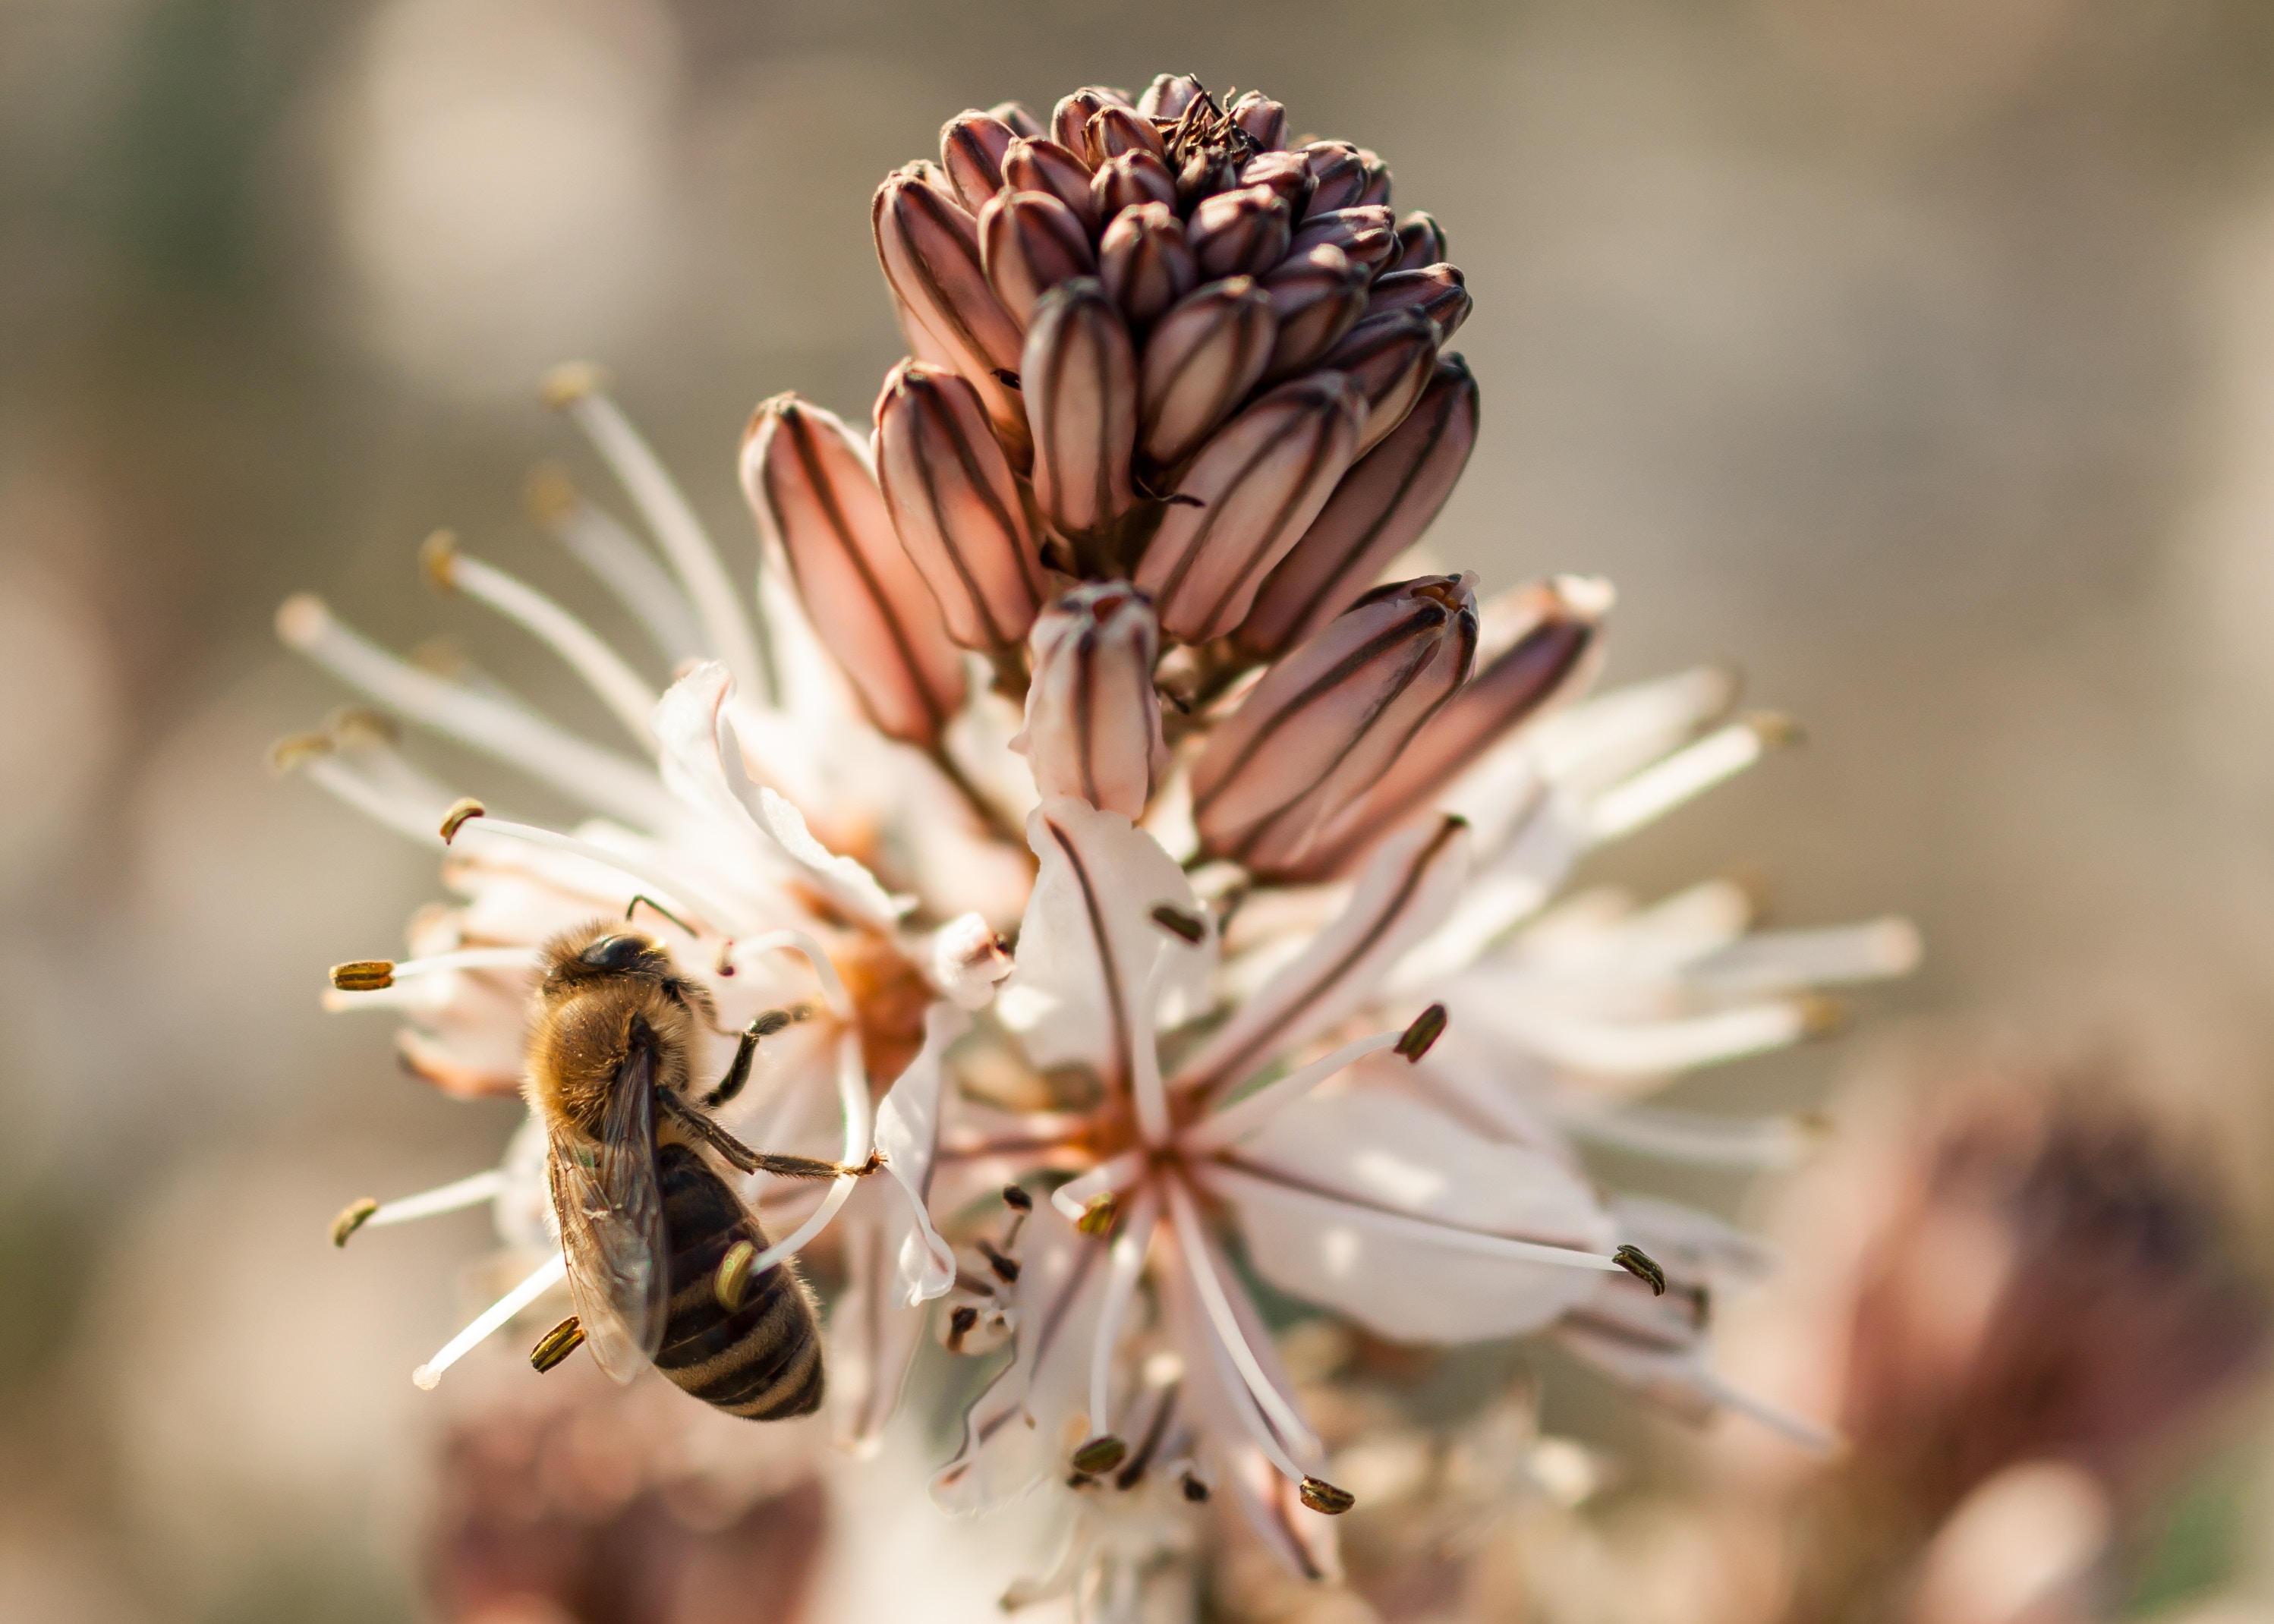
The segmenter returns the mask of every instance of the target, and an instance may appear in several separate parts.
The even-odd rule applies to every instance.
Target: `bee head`
[[[570,963],[578,969],[597,973],[667,976],[672,974],[672,963],[666,951],[652,938],[640,933],[626,931],[600,936],[579,951]]]

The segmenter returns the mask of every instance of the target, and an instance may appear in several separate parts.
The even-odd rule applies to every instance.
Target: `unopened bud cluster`
[[[1141,816],[1171,760],[1156,689],[1165,656],[1186,710],[1170,734],[1192,741],[1195,815],[1204,851],[1286,878],[1338,872],[1490,744],[1551,702],[1584,664],[1600,605],[1552,584],[1530,590],[1531,641],[1478,669],[1479,613],[1470,576],[1378,583],[1449,498],[1477,439],[1478,389],[1451,341],[1471,299],[1431,216],[1393,212],[1389,167],[1346,140],[1296,139],[1282,106],[1252,91],[1223,106],[1192,78],[1163,75],[1141,94],[1085,86],[1042,116],[1017,102],[960,114],[943,128],[938,158],[903,165],[876,192],[871,218],[882,272],[912,353],[885,380],[867,445],[837,417],[789,395],[761,406],[744,444],[744,484],[766,537],[863,706],[885,733],[933,752],[969,689],[967,652],[984,657],[1005,692],[1026,681],[1024,749],[1042,790]],[[1235,706],[1224,697],[1255,665],[1271,666]]]

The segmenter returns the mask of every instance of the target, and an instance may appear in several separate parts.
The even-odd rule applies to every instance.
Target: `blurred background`
[[[1283,99],[1296,126],[1368,143],[1446,228],[1477,304],[1459,342],[1485,385],[1484,440],[1431,545],[1495,586],[1557,568],[1617,581],[1612,680],[1726,659],[1809,741],[1594,867],[1648,898],[1716,873],[1759,884],[1779,924],[1908,914],[1927,939],[1926,965],[1836,1041],[1685,1084],[1675,1104],[1751,1111],[1863,1099],[1840,1119],[1903,1145],[1902,1112],[2049,1074],[2095,1124],[2072,1158],[2171,1202],[2179,1254],[2254,1274],[2274,1225],[2274,11],[2240,0],[1515,0],[1508,4],[787,4],[743,0],[0,0],[0,1620],[361,1620],[418,1617],[422,1397],[403,1377],[450,1329],[478,1214],[401,1231],[344,1267],[324,1233],[337,1207],[489,1166],[516,1111],[448,1102],[396,1071],[387,1022],[319,1012],[324,966],[395,950],[408,911],[437,891],[431,859],[263,765],[270,739],[312,725],[343,695],[274,643],[274,605],[305,588],[396,648],[442,636],[592,722],[530,644],[421,586],[415,545],[445,523],[501,564],[560,580],[520,493],[532,462],[559,457],[602,488],[533,386],[552,361],[599,359],[742,568],[753,552],[730,461],[752,403],[791,387],[859,417],[899,348],[869,244],[869,192],[960,108],[1178,70]],[[2260,1616],[2274,1432],[2242,1390],[2122,1494],[2123,1560],[2092,1612]],[[1661,1553],[1711,1483],[1760,1477],[1543,1357],[1547,1425],[1625,1463],[1593,1539],[1639,1520]],[[2231,1345],[2182,1303],[2107,1401],[2126,1416],[2229,1374],[2179,1356]],[[1817,1195],[1690,1173],[1658,1188],[1807,1235]],[[1529,1604],[1555,1617],[1695,1618],[1696,1585],[1608,1595],[1573,1579]],[[2085,1297],[2126,1266],[2091,1227],[2057,1237]],[[2030,1310],[2088,1353],[2142,1320],[2067,1318],[2076,1295]],[[1771,1350],[1752,1380],[1832,1402]],[[2024,1126],[2021,1165],[2061,1161]],[[2029,1542],[2028,1515],[1982,1538]]]

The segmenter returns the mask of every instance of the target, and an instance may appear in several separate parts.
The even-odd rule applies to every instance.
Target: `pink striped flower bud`
[[[1063,282],[1044,296],[1035,310],[1024,354],[1022,382],[1035,449],[1033,479],[1035,503],[1052,525],[1070,538],[1096,533],[1126,512],[1135,502],[1130,477],[1137,417],[1136,365],[1126,324],[1099,281],[1085,278]]]
[[[1017,133],[1007,123],[989,113],[968,109],[944,124],[941,133],[941,164],[957,197],[966,210],[975,215],[1002,186],[1001,161]]]
[[[956,368],[980,394],[998,432],[1015,449],[1025,447],[1025,417],[1018,395],[997,374],[1018,368],[1024,335],[988,285],[979,252],[975,222],[941,189],[915,176],[901,172],[888,179],[875,196],[871,225],[885,276],[909,327],[910,347],[920,356],[940,358]]]
[[[1269,296],[1249,276],[1239,276],[1205,284],[1163,315],[1147,341],[1141,369],[1139,446],[1156,467],[1174,468],[1197,450],[1211,432],[1231,414],[1257,382],[1271,356],[1276,329]]]
[[[1249,160],[1239,171],[1242,186],[1266,186],[1287,204],[1291,221],[1301,221],[1315,184],[1304,154],[1281,151],[1266,152]]]
[[[1457,355],[1441,357],[1420,399],[1398,428],[1352,467],[1311,526],[1265,581],[1233,639],[1238,650],[1256,661],[1269,661],[1313,636],[1364,593],[1387,567],[1421,535],[1449,498],[1474,447],[1479,422],[1479,390],[1465,360]]]
[[[794,582],[816,629],[880,732],[920,748],[931,748],[967,695],[963,659],[947,635],[937,601],[910,568],[863,450],[833,413],[786,394],[761,403],[746,434],[741,459],[742,485],[770,548]]]
[[[1397,254],[1387,268],[1397,271],[1419,270],[1449,259],[1449,248],[1446,236],[1433,216],[1423,211],[1414,211],[1397,223]]]
[[[1133,328],[1146,327],[1193,289],[1198,275],[1187,243],[1184,223],[1165,203],[1149,203],[1120,210],[1103,233],[1098,250],[1101,279]]]
[[[1084,86],[1061,98],[1053,109],[1049,135],[1060,147],[1091,165],[1096,162],[1088,156],[1088,126],[1094,117],[1110,106],[1119,106],[1127,110],[1126,104],[1115,91],[1101,86]]]
[[[1216,729],[1193,770],[1193,809],[1204,853],[1240,861],[1260,876],[1284,873],[1301,862],[1320,830],[1369,790],[1469,677],[1479,636],[1472,575],[1427,577],[1378,589],[1267,672],[1234,714]]]
[[[1027,695],[1025,727],[1011,745],[1028,755],[1041,796],[1075,795],[1101,809],[1141,817],[1169,762],[1153,675],[1158,651],[1158,631],[1148,600],[1124,582],[1087,584],[1063,597],[1035,621],[1030,642],[1034,675]]]
[[[1461,272],[1454,265],[1440,263],[1415,271],[1392,271],[1376,278],[1369,294],[1366,312],[1369,319],[1396,309],[1413,309],[1430,320],[1440,344],[1449,340],[1467,318],[1472,304]]]
[[[1371,276],[1379,273],[1399,251],[1391,211],[1377,206],[1353,207],[1321,213],[1314,198],[1312,210],[1295,232],[1289,251],[1291,257],[1302,254],[1316,244],[1326,243],[1338,247]]]
[[[1023,138],[1010,144],[1002,161],[1004,184],[1020,191],[1047,192],[1071,209],[1088,230],[1095,231],[1101,217],[1092,195],[1090,173],[1084,160],[1060,144],[1050,140]]]
[[[937,601],[949,637],[964,647],[992,653],[1021,642],[1035,621],[1045,590],[1038,551],[1012,470],[990,432],[976,391],[950,370],[905,361],[889,374],[876,407],[877,474],[890,517],[904,548]]]
[[[1362,456],[1388,436],[1407,416],[1431,379],[1436,357],[1436,329],[1426,316],[1411,309],[1393,311],[1361,320],[1329,351],[1321,365],[1348,373],[1358,384],[1368,401],[1367,415],[1360,436],[1359,455]]]
[[[990,198],[979,214],[978,233],[982,261],[990,286],[1014,321],[1029,323],[1036,302],[1050,288],[1072,277],[1096,274],[1096,264],[1088,232],[1073,212],[1049,193],[1005,190]]]
[[[1046,128],[1029,108],[1018,101],[1006,101],[987,109],[988,114],[1009,126],[1018,137],[1029,139],[1043,137],[1048,133]]]
[[[1181,165],[1176,169],[1175,181],[1179,207],[1188,214],[1205,199],[1239,187],[1239,161],[1227,148],[1202,144],[1189,147]]]
[[[1177,498],[1168,507],[1134,570],[1135,584],[1152,596],[1164,634],[1193,643],[1226,634],[1245,619],[1259,583],[1312,523],[1353,458],[1367,402],[1355,383],[1339,372],[1320,372],[1289,381],[1259,397],[1213,436],[1178,481]]]
[[[1335,245],[1321,242],[1299,255],[1291,255],[1265,276],[1263,285],[1272,302],[1276,325],[1276,339],[1266,376],[1284,377],[1306,369],[1320,360],[1358,321],[1366,309],[1367,289],[1367,273]]]
[[[1359,205],[1389,207],[1394,182],[1389,166],[1376,154],[1368,149],[1359,148],[1357,153],[1363,167],[1365,184],[1358,201]]]
[[[1283,105],[1251,90],[1239,97],[1229,110],[1231,118],[1259,148],[1268,152],[1284,148],[1286,133],[1286,114]]]
[[[1367,184],[1366,167],[1358,149],[1352,143],[1330,140],[1312,142],[1302,149],[1314,184],[1306,219],[1342,210],[1359,204]]]
[[[1187,223],[1189,242],[1202,279],[1258,274],[1277,264],[1286,252],[1291,235],[1287,204],[1267,186],[1253,186],[1219,193],[1203,199],[1192,212]]]
[[[1148,151],[1157,156],[1165,154],[1162,140],[1150,121],[1123,106],[1108,104],[1091,115],[1087,127],[1085,154],[1094,169],[1128,151]]]
[[[1325,879],[1352,873],[1382,837],[1428,811],[1466,771],[1501,741],[1585,691],[1600,658],[1600,623],[1614,598],[1608,583],[1598,578],[1562,576],[1504,593],[1484,611],[1486,646],[1476,673],[1424,726],[1376,782],[1322,829],[1297,868],[1305,879]]]
[[[1148,117],[1164,121],[1172,121],[1182,117],[1189,109],[1204,97],[1205,92],[1196,79],[1190,75],[1172,75],[1164,73],[1156,76],[1137,102],[1136,111]]]
[[[1178,201],[1176,180],[1163,159],[1148,152],[1137,151],[1123,154],[1100,167],[1094,178],[1091,193],[1092,209],[1099,217],[1111,218],[1129,207],[1157,203],[1174,210]]]

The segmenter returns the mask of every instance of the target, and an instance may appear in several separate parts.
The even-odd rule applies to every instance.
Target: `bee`
[[[548,1133],[548,1181],[576,1313],[539,1342],[531,1362],[546,1371],[586,1342],[605,1372],[623,1383],[651,1362],[680,1388],[729,1413],[763,1421],[808,1414],[819,1406],[825,1386],[816,1304],[809,1289],[787,1260],[750,1279],[748,1264],[767,1244],[757,1216],[704,1158],[707,1150],[740,1171],[814,1178],[875,1172],[880,1156],[862,1166],[754,1151],[721,1128],[710,1115],[745,1086],[758,1043],[795,1019],[789,1011],[768,1011],[745,1029],[726,1076],[697,1099],[690,1059],[701,1028],[722,1033],[708,989],[679,974],[667,950],[652,937],[603,920],[558,936],[545,945],[527,1051],[526,1094]]]

